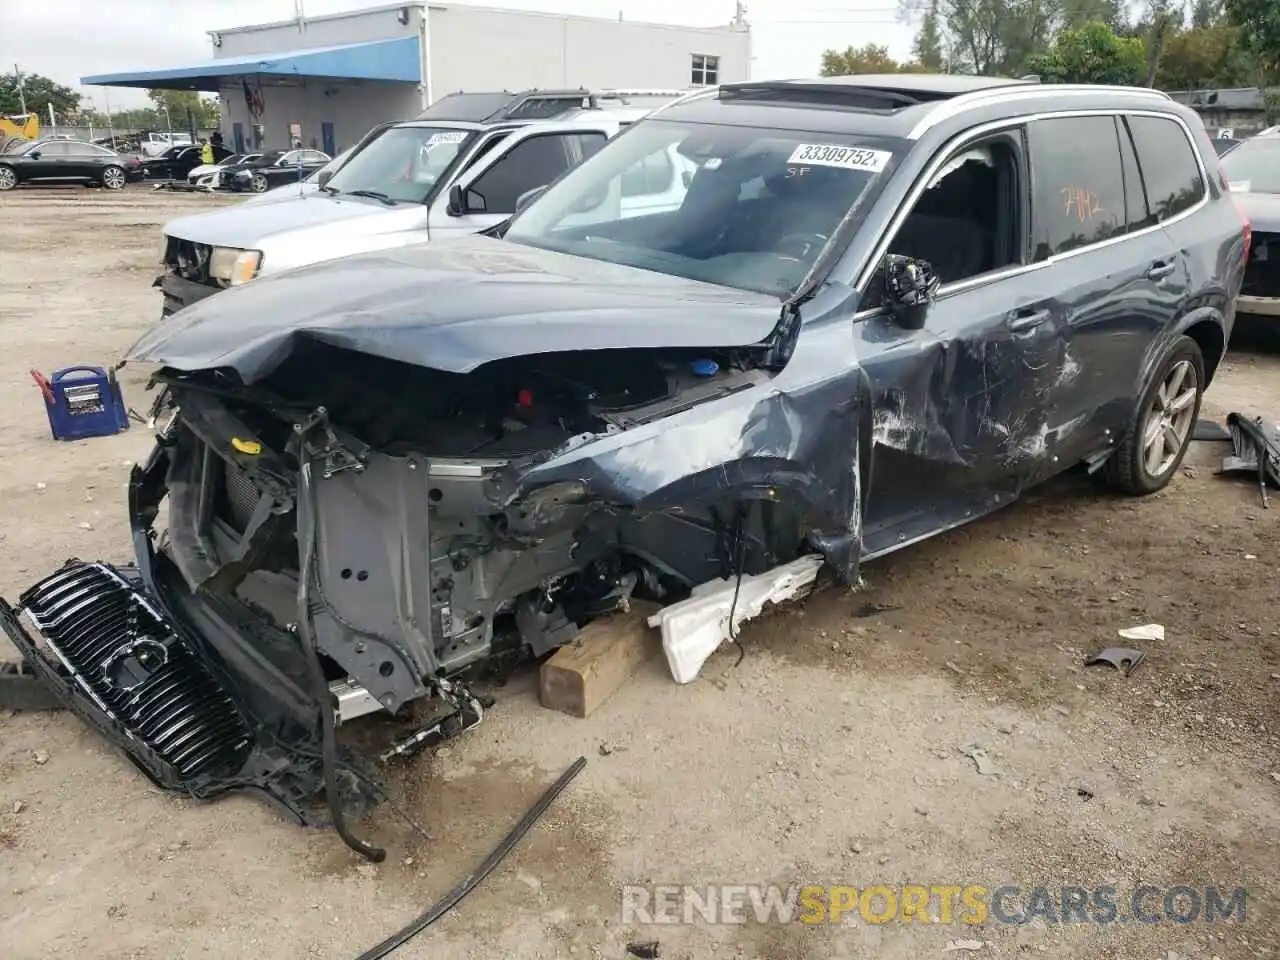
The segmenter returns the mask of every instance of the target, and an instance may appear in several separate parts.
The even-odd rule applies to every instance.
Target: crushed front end
[[[788,379],[739,351],[654,350],[581,351],[493,361],[468,374],[440,371],[301,339],[268,375],[248,385],[227,368],[157,373],[157,446],[132,475],[129,502],[137,565],[126,569],[74,562],[3,609],[5,629],[78,713],[118,745],[160,785],[204,798],[229,789],[258,789],[303,818],[320,791],[335,793],[324,760],[334,725],[376,710],[395,713],[421,697],[437,698],[462,719],[427,729],[412,742],[429,744],[480,719],[473,680],[570,642],[582,624],[625,606],[633,595],[670,603],[709,579],[768,570],[816,549],[847,579],[856,576],[860,516],[858,462],[867,410],[857,369],[780,390]],[[366,802],[378,799],[381,787],[355,756],[341,754],[337,789]]]

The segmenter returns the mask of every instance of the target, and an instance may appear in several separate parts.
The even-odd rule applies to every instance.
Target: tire
[[[125,172],[121,167],[115,165],[111,165],[104,168],[100,177],[100,181],[103,187],[110,190],[119,190],[125,187],[127,180],[127,176]]]
[[[17,175],[13,168],[7,165],[0,165],[0,191],[4,191],[12,189],[17,186],[18,180]]]
[[[258,173],[253,175],[250,185],[252,192],[257,193],[265,193],[269,188],[269,184],[266,177],[262,174]]]
[[[1140,397],[1123,438],[1103,469],[1103,477],[1108,486],[1127,495],[1140,496],[1152,494],[1166,487],[1180,466],[1188,448],[1201,405],[1206,380],[1203,354],[1197,343],[1189,337],[1181,336],[1173,344]]]

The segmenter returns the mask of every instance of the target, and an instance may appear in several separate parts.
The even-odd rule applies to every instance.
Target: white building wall
[[[251,27],[246,27],[210,32],[213,37],[220,38],[222,44],[214,49],[214,57],[242,56],[408,37],[418,35],[422,5],[409,3],[409,23],[402,26],[397,19],[400,6],[359,11],[304,20],[301,27],[294,21]]]
[[[212,31],[214,57],[281,54],[292,50],[418,36],[425,15],[431,100],[455,91],[521,90],[531,88],[688,88],[691,84],[693,55],[719,57],[719,83],[750,79],[750,35],[745,27],[692,28],[481,7],[411,3],[304,20]],[[322,123],[334,123],[334,146],[341,151],[377,123],[412,117],[421,110],[424,92],[415,85],[304,78],[286,83],[263,82],[264,115],[256,121],[249,115],[240,82],[229,83],[219,91],[223,106],[222,133],[229,147],[234,145],[234,124],[241,123],[247,147],[252,145],[253,123],[262,124],[266,150],[287,147],[291,122],[301,124],[303,143],[323,149]],[[408,10],[407,24],[398,22],[401,9]]]
[[[247,148],[252,146],[253,123],[262,123],[265,149],[283,149],[289,145],[290,123],[300,123],[304,145],[324,149],[323,122],[334,123],[334,145],[337,152],[352,144],[376,124],[415,116],[421,109],[419,95],[415,85],[306,79],[297,86],[262,85],[264,109],[261,119],[255,120],[250,116],[241,86],[237,84],[219,90],[223,108],[222,133],[229,148],[234,147],[234,123],[241,123]]]
[[[449,92],[531,88],[689,88],[693,54],[720,57],[719,83],[750,79],[750,34],[744,27],[693,28],[487,8],[433,5],[429,9],[428,31],[432,98],[437,99]]]

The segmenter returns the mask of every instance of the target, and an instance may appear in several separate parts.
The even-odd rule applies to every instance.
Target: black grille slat
[[[232,775],[243,766],[251,747],[248,724],[208,668],[196,656],[185,641],[140,592],[115,571],[105,565],[76,563],[27,590],[21,603],[51,648],[106,711],[132,738],[146,744],[184,782],[196,777]]]

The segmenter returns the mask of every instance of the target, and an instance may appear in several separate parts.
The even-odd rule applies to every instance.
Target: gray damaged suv
[[[7,632],[73,703],[163,784],[203,795],[249,784],[297,806],[326,778],[334,801],[333,723],[430,695],[453,705],[456,730],[480,715],[466,684],[474,669],[569,643],[579,626],[638,597],[669,604],[710,583],[726,601],[749,577],[810,558],[853,582],[862,563],[993,511],[1050,477],[1082,463],[1128,494],[1153,493],[1177,473],[1202,397],[1226,351],[1248,238],[1199,118],[1156,91],[945,76],[865,77],[730,85],[688,96],[628,128],[489,235],[349,257],[272,276],[197,303],[143,337],[127,358],[158,365],[158,443],[129,492],[138,563],[128,568],[73,562],[3,609]],[[618,202],[627,182],[663,177],[673,151],[693,169],[677,204],[643,216],[627,215]],[[163,689],[163,721],[144,709],[152,683]]]

